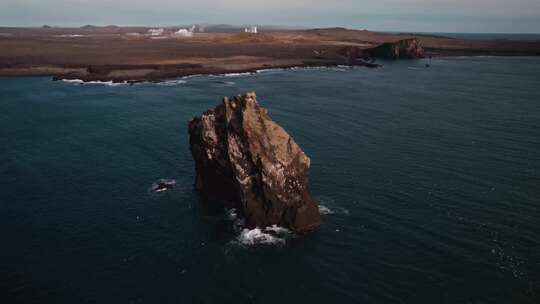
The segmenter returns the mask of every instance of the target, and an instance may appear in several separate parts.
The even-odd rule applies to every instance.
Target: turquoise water
[[[540,58],[461,58],[437,58],[428,70],[422,61],[385,62],[382,69],[345,68],[263,72],[258,74],[223,77],[202,76],[158,84],[108,86],[53,82],[46,78],[0,78],[0,226],[2,245],[0,252],[0,290],[5,303],[503,303],[539,303],[540,297]],[[249,244],[232,226],[227,214],[206,209],[192,188],[194,168],[188,146],[187,123],[191,117],[219,103],[223,96],[254,90],[272,118],[285,127],[312,159],[311,191],[324,210],[320,231],[304,237],[289,235],[271,244]],[[159,178],[176,179],[176,189],[158,196],[148,189]]]

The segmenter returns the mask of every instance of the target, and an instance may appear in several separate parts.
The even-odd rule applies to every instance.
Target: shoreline
[[[35,76],[52,77],[53,81],[77,80],[85,83],[100,82],[107,82],[132,84],[146,82],[158,82],[171,79],[178,79],[186,77],[203,76],[221,76],[235,74],[256,74],[266,70],[288,70],[299,69],[345,67],[350,68],[355,67],[378,68],[383,66],[375,63],[359,61],[353,64],[340,61],[338,62],[309,62],[301,64],[281,65],[272,65],[274,66],[263,65],[245,68],[229,69],[206,67],[194,68],[179,70],[172,68],[169,70],[166,68],[156,69],[146,75],[135,77],[130,76],[128,71],[121,77],[112,77],[101,74],[95,74],[75,73],[71,72],[65,73],[36,73],[31,69],[35,68],[20,68],[16,73],[8,74],[3,74],[0,68],[0,77],[30,77]],[[124,71],[137,70],[138,66],[124,67]],[[118,70],[104,68],[110,73]]]
[[[104,75],[91,75],[85,76],[72,73],[47,73],[42,71],[48,69],[58,70],[63,68],[51,67],[40,67],[18,68],[13,69],[14,73],[3,73],[0,67],[0,77],[51,77],[53,81],[68,81],[79,82],[82,84],[102,83],[123,84],[130,84],[160,82],[171,80],[185,79],[200,76],[230,76],[244,74],[257,74],[267,71],[283,71],[299,69],[320,69],[341,67],[346,68],[362,67],[371,68],[381,68],[385,66],[378,62],[368,62],[360,61],[355,64],[339,61],[341,62],[312,63],[314,62],[300,64],[267,66],[265,65],[241,69],[225,69],[205,67],[179,71],[163,69],[158,70],[154,70],[155,73],[141,77],[129,77],[129,73],[122,77],[108,77]],[[435,59],[437,58],[492,57],[530,57],[532,58],[540,56],[527,54],[525,55],[520,54],[504,55],[488,53],[484,54],[475,53],[433,54],[428,54],[426,58],[412,59],[400,59],[412,61],[428,60],[429,56]],[[130,66],[122,71],[137,70],[138,66]]]
[[[261,74],[266,72],[298,70],[316,70],[321,69],[344,68],[351,69],[355,67],[367,67],[360,65],[327,65],[325,66],[294,66],[286,67],[266,68],[254,70],[244,70],[236,72],[216,73],[204,73],[192,74],[167,78],[160,78],[149,80],[125,80],[121,81],[109,80],[93,80],[87,81],[80,79],[76,79],[58,78],[50,76],[42,76],[45,77],[52,77],[52,81],[59,81],[84,85],[85,84],[106,84],[131,85],[149,83],[164,83],[168,81],[174,81],[185,80],[197,77],[226,77],[247,76]],[[39,76],[27,76],[30,77],[41,77]],[[15,77],[24,77],[22,76],[12,76]]]
[[[367,58],[385,57],[368,53],[384,44],[396,44],[401,41],[414,39],[416,44],[423,48],[425,57],[490,56],[540,56],[540,43],[507,41],[480,41],[450,38],[383,33],[335,28],[289,31],[271,31],[252,34],[229,32],[196,33],[190,38],[175,38],[174,35],[156,37],[144,33],[146,29],[121,28],[103,28],[21,29],[0,27],[0,32],[7,34],[0,37],[0,76],[48,76],[57,79],[78,79],[88,82],[95,81],[132,82],[156,81],[200,74],[205,75],[236,73],[254,73],[259,70],[270,69],[285,69],[311,67],[358,66],[374,68],[381,66]],[[131,35],[137,29],[141,34]]]
[[[36,68],[40,70],[50,68],[59,69],[55,67],[40,67],[18,68],[16,73],[3,73],[0,67],[0,77],[49,77],[54,81],[61,81],[78,83],[83,84],[122,84],[131,85],[141,83],[155,83],[164,82],[170,80],[177,80],[186,79],[199,76],[210,76],[221,77],[258,74],[267,71],[282,71],[302,69],[352,68],[356,67],[375,68],[381,68],[385,66],[377,62],[368,62],[360,61],[354,64],[343,62],[309,63],[290,65],[260,66],[241,69],[223,69],[206,67],[180,71],[154,70],[164,74],[154,74],[141,77],[114,77],[108,77],[104,75],[90,75],[87,77],[71,73],[51,73],[35,72]],[[528,57],[532,58],[540,56],[534,55],[495,55],[490,53],[482,54],[477,53],[437,54],[428,54],[426,58],[412,59],[400,59],[412,61],[428,60],[429,56],[433,58],[477,58],[510,57]],[[130,67],[135,70],[139,66]],[[130,71],[129,67],[125,67],[126,71]]]

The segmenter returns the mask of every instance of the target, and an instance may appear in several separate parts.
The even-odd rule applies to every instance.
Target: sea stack
[[[373,48],[365,50],[365,54],[371,57],[389,59],[411,59],[424,58],[424,50],[421,45],[419,41],[415,38],[405,39],[394,42],[387,42]]]
[[[206,196],[216,198],[216,202],[230,208],[236,208],[238,212],[246,221],[247,226],[252,227],[282,226],[301,233],[317,229],[320,224],[320,215],[318,207],[311,197],[308,187],[310,160],[288,133],[268,116],[267,110],[258,104],[256,94],[253,92],[231,98],[224,97],[222,104],[191,120],[189,124],[190,148],[195,162],[196,172],[195,188]]]

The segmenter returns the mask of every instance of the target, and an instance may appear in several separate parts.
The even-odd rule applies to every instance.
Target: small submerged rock
[[[200,193],[217,198],[225,207],[235,208],[239,216],[246,220],[246,228],[269,227],[278,226],[287,228],[297,232],[307,232],[317,229],[320,224],[320,210],[308,191],[308,181],[310,160],[286,131],[269,117],[266,109],[258,105],[256,93],[248,93],[230,99],[225,97],[222,104],[191,120],[189,124],[190,146],[195,163],[196,171],[195,187]]]
[[[159,179],[159,180],[153,183],[150,188],[150,191],[154,193],[159,193],[164,192],[170,190],[174,188],[177,182],[173,179]]]

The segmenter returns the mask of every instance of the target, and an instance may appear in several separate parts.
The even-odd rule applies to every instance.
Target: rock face
[[[424,58],[424,51],[418,40],[416,38],[412,38],[408,39],[401,40],[394,42],[387,42],[380,45],[374,48],[369,49],[365,50],[365,54],[371,57],[375,57],[389,59],[399,59],[403,58],[408,59]]]
[[[196,175],[195,188],[203,194],[219,198],[226,207],[234,207],[245,219],[248,227],[264,227],[274,225],[284,226],[297,232],[306,232],[316,229],[320,224],[320,213],[317,205],[312,199],[308,190],[308,180],[310,160],[287,132],[269,117],[265,108],[259,106],[255,93],[248,93],[231,99],[225,97],[222,104],[206,112],[200,117],[195,117],[189,124],[190,147],[196,166]]]

